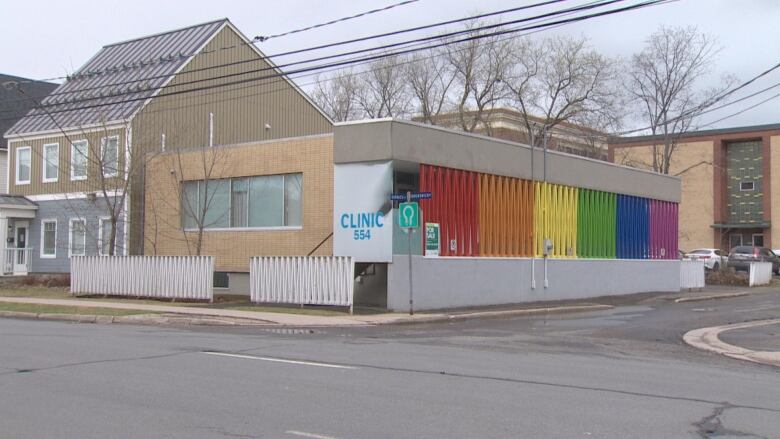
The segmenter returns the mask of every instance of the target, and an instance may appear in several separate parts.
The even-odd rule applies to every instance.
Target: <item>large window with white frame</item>
[[[112,136],[101,139],[101,161],[103,176],[106,177],[116,177],[119,173],[119,140],[118,136]]]
[[[88,145],[88,140],[79,140],[71,143],[70,174],[71,180],[83,180],[87,178]]]
[[[76,218],[71,218],[69,225],[69,256],[81,256],[85,255],[86,243],[86,225],[84,219]]]
[[[31,163],[32,159],[31,148],[30,146],[16,148],[15,179],[16,184],[29,184],[31,179],[31,172],[32,168]]]
[[[190,181],[183,184],[181,203],[182,226],[187,230],[198,229],[200,224],[204,229],[253,228],[273,228],[300,227],[302,223],[302,173],[285,174],[213,180]]]
[[[99,229],[98,233],[99,255],[104,256],[108,256],[110,253],[111,231],[112,231],[111,221],[109,217],[104,217],[99,219]],[[115,245],[114,254],[115,255],[119,254],[118,253]],[[116,232],[115,234],[115,243],[116,241]]]
[[[47,144],[43,145],[42,180],[45,183],[58,181],[59,169],[59,143],[54,143],[52,144]]]
[[[41,221],[41,250],[40,252],[41,258],[56,258],[57,228],[57,219],[45,219]]]

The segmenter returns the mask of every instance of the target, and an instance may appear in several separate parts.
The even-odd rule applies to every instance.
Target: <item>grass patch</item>
[[[7,287],[0,288],[0,297],[23,297],[38,298],[61,299],[66,299],[71,298],[67,288],[53,287],[18,286],[14,285],[13,287]]]
[[[156,314],[148,311],[103,308],[94,308],[71,306],[43,305],[14,303],[0,303],[0,311],[39,313],[62,314],[93,315],[103,315],[120,316],[144,314]]]

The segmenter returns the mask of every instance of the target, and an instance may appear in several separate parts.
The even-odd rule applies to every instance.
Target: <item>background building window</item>
[[[755,188],[754,181],[743,181],[741,182],[740,183],[740,190],[743,191],[753,191]]]
[[[81,256],[85,254],[86,242],[86,232],[85,221],[82,219],[70,219],[70,239],[69,244],[71,256]]]
[[[42,235],[41,258],[56,258],[56,234],[57,224],[56,220],[42,220]]]
[[[87,177],[88,144],[86,140],[75,141],[71,146],[71,180],[80,180],[88,178]]]
[[[43,182],[55,182],[58,180],[59,162],[59,144],[47,144],[43,146]]]
[[[30,183],[31,173],[31,147],[23,147],[17,149],[16,160],[16,184],[26,184]]]
[[[302,209],[302,173],[217,180],[184,182],[181,202],[182,224],[185,229],[197,229],[202,218],[202,228],[287,227],[296,227],[301,225]]]
[[[101,141],[101,153],[102,169],[104,177],[113,177],[118,175],[119,167],[118,136],[112,136],[114,137],[102,138]]]

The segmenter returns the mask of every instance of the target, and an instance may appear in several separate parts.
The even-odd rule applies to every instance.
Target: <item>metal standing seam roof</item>
[[[42,100],[41,104],[51,113],[51,117],[40,109],[33,109],[9,130],[6,135],[33,133],[52,130],[73,128],[119,121],[126,121],[189,60],[195,51],[201,48],[228,20],[223,19],[211,22],[105,46],[67,81]],[[110,94],[121,94],[118,96],[106,96]]]

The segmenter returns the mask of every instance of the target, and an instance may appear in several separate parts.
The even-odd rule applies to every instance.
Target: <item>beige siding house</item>
[[[9,219],[11,227],[26,235],[23,243],[15,242],[13,246],[26,255],[26,270],[33,272],[65,272],[69,270],[69,256],[85,254],[141,254],[144,250],[144,192],[153,189],[145,177],[147,164],[161,153],[186,161],[190,159],[176,151],[293,137],[326,135],[332,132],[332,123],[293,82],[285,76],[243,35],[226,18],[185,28],[107,45],[41,103],[43,108],[32,111],[6,133],[9,147],[9,193],[35,203],[38,211],[34,218]],[[172,200],[178,200],[179,193],[167,193]]]

